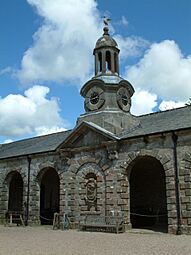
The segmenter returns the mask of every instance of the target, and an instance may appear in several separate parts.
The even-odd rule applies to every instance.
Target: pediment
[[[100,127],[92,123],[84,122],[83,122],[73,130],[64,142],[60,147],[61,149],[64,148],[74,148],[95,146],[99,146],[103,142],[114,140],[118,139],[115,136],[115,135]]]

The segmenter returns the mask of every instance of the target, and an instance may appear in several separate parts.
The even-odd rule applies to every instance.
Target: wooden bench
[[[20,225],[25,226],[23,218],[23,212],[17,211],[8,211],[5,215],[5,226],[10,225],[8,226],[13,226],[13,224],[17,224],[17,226]]]
[[[80,222],[79,226],[80,230],[92,231],[96,231],[109,232],[121,233],[125,232],[123,217],[119,216],[101,216],[93,214],[89,214],[87,215],[86,215],[84,220]]]

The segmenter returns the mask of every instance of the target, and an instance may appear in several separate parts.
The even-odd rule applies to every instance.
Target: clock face
[[[94,90],[91,94],[89,99],[91,104],[94,105],[96,105],[99,101],[99,93],[95,91]]]
[[[99,87],[94,86],[94,87],[89,90],[86,95],[85,102],[85,108],[90,111],[97,110],[101,108],[105,101],[104,94],[104,90]]]
[[[124,87],[120,87],[118,91],[117,92],[117,101],[120,108],[124,111],[128,112],[130,109],[131,103],[130,96],[128,91],[129,90]]]

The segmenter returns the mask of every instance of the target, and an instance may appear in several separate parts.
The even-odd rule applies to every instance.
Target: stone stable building
[[[24,211],[25,220],[26,224],[44,224],[51,223],[54,212],[66,212],[74,226],[87,214],[104,215],[123,215],[127,229],[132,227],[162,229],[172,233],[191,233],[191,107],[189,106],[177,109],[149,114],[136,117],[130,114],[131,100],[134,90],[130,83],[119,76],[119,63],[118,59],[119,51],[116,41],[110,35],[106,26],[103,35],[97,42],[94,50],[95,62],[95,76],[82,87],[81,94],[85,99],[84,103],[85,113],[78,118],[76,126],[73,130],[23,140],[0,146],[0,218],[3,222],[6,211]]]

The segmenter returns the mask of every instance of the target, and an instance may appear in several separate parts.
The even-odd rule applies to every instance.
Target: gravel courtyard
[[[81,232],[74,230],[63,231],[59,230],[53,230],[49,227],[8,227],[0,226],[0,255],[25,255],[29,254],[38,255],[89,255],[99,254],[110,255],[153,255],[157,254],[162,255],[191,255],[191,236],[182,235],[178,236],[161,233],[149,232],[144,231],[143,233],[132,232],[121,234],[116,234],[92,232]]]

